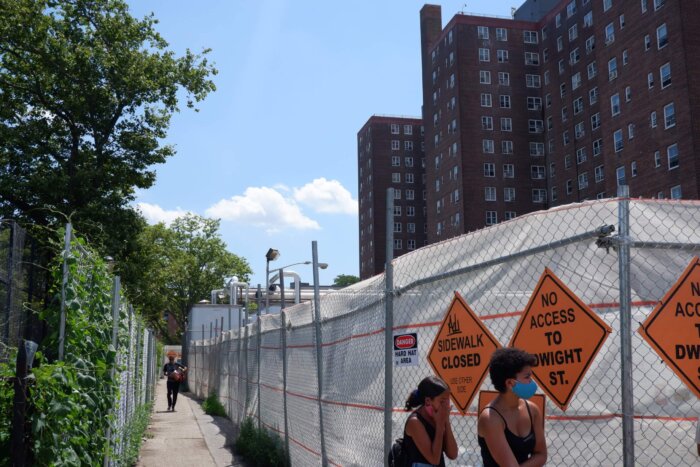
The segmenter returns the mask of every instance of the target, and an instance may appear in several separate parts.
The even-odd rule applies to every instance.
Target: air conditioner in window
[[[617,78],[618,74],[617,75],[617,71],[613,71],[609,73],[609,80],[613,80]]]

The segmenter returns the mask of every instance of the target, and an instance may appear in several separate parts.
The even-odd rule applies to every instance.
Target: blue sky
[[[158,167],[155,186],[137,193],[137,204],[150,222],[168,221],[188,211],[221,219],[221,233],[230,251],[247,259],[254,270],[250,284],[265,283],[265,254],[271,246],[282,253],[271,268],[312,259],[311,241],[318,240],[319,261],[330,264],[320,275],[321,284],[330,284],[338,274],[359,275],[357,198],[356,133],[372,114],[420,116],[421,92],[419,12],[424,2],[409,0],[368,0],[345,2],[292,0],[213,0],[198,2],[179,0],[131,0],[131,11],[137,18],[153,12],[160,22],[157,28],[176,53],[213,48],[209,56],[220,72],[214,79],[218,89],[195,112],[185,108],[174,116],[166,143],[174,145],[178,154]],[[444,25],[459,11],[509,17],[511,7],[522,3],[497,0],[475,2],[441,1]],[[304,282],[313,282],[310,266],[293,267]]]

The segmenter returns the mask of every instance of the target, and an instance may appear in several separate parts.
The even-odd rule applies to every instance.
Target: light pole
[[[292,275],[295,279],[295,304],[299,304],[301,295],[300,289],[301,285],[301,280],[298,273],[291,271],[283,271],[287,268],[299,265],[308,265],[312,264],[312,261],[304,261],[286,265],[277,269],[278,273],[271,278],[273,279],[267,282],[272,284],[279,279],[281,290],[281,308],[285,309],[284,296],[284,275],[287,274]],[[326,263],[318,263],[318,268],[325,270],[329,265]]]
[[[265,309],[266,313],[269,313],[269,263],[279,258],[280,254],[278,250],[270,248],[266,254],[266,277],[265,300]],[[258,318],[261,315],[260,310],[258,310]]]

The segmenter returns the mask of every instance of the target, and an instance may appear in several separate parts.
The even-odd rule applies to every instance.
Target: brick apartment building
[[[628,184],[632,197],[699,199],[700,168],[695,146],[700,147],[700,9],[694,0],[528,0],[508,19],[457,14],[443,28],[440,5],[425,5],[420,13],[425,159],[427,243],[433,243],[533,211],[584,200],[616,196],[618,184]],[[375,203],[374,220],[384,219],[383,205]],[[364,222],[373,222],[361,206],[361,236]],[[385,188],[377,184],[371,189],[377,194]],[[380,272],[383,265],[374,263],[373,271]]]
[[[386,194],[389,187],[394,187],[394,252],[396,256],[426,245],[425,222],[425,181],[422,124],[421,118],[372,116],[357,134],[358,154],[358,175],[360,247],[360,278],[364,279],[384,271],[386,252]]]
[[[440,6],[426,5],[420,12],[423,73],[423,113],[425,132],[428,239],[429,244],[531,211],[583,200],[615,196],[618,184],[629,184],[632,197],[698,198],[698,159],[694,153],[700,137],[699,119],[700,76],[700,11],[693,0],[527,0],[510,19],[455,15],[443,29]]]

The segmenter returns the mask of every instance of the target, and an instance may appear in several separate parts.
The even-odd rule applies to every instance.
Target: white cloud
[[[161,222],[169,224],[177,218],[186,215],[188,211],[183,210],[179,207],[173,210],[166,210],[157,205],[143,202],[136,203],[136,207],[144,216],[149,224],[155,224]]]
[[[318,178],[300,188],[294,188],[294,196],[295,200],[310,207],[320,213],[336,213],[356,215],[358,211],[357,200],[353,199],[351,193],[336,180],[328,180],[324,178]]]
[[[280,192],[273,188],[267,187],[248,187],[243,194],[234,196],[229,199],[222,199],[206,210],[206,215],[224,220],[237,222],[263,228],[270,233],[286,229],[311,230],[321,229],[316,221],[305,216],[294,200],[283,196]]]

